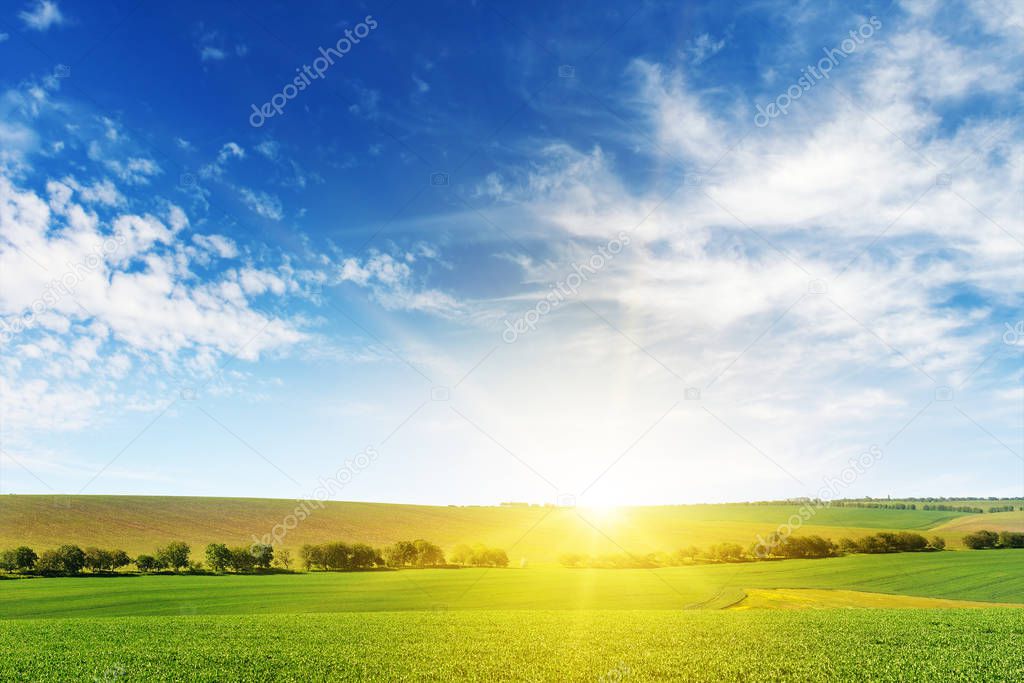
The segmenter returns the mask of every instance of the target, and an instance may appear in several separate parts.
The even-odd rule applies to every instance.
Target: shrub
[[[999,546],[1005,548],[1024,548],[1024,533],[1016,532],[1004,531],[999,534]]]
[[[981,530],[973,533],[966,534],[963,538],[964,545],[972,549],[978,549],[993,548],[999,543],[999,535],[994,532],[985,530]]]

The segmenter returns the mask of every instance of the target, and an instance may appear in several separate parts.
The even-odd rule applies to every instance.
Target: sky
[[[237,3],[11,0],[0,13],[0,492],[305,497],[325,489],[333,499],[433,504],[559,503],[595,506],[757,500],[800,496],[1024,496],[1024,97],[1024,4],[997,0],[872,2],[626,3]]]

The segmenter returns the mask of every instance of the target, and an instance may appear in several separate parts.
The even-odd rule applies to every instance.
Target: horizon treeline
[[[210,543],[205,547],[204,562],[191,559],[192,549],[185,541],[173,541],[150,553],[143,553],[133,558],[121,549],[106,549],[66,544],[37,553],[30,547],[23,545],[0,552],[0,571],[43,576],[75,576],[86,570],[95,574],[110,574],[133,564],[140,573],[164,572],[213,573],[247,573],[273,570],[292,571],[292,556],[288,548],[275,548],[267,543],[230,547],[222,543]],[[333,542],[302,546],[301,559],[307,570],[342,570],[388,568],[478,566],[503,567],[508,565],[508,557],[504,550],[478,544],[471,546],[462,544],[454,548],[449,564],[441,547],[423,539],[400,541],[378,550],[365,543]]]

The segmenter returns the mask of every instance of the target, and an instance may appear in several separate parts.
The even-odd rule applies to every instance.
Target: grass
[[[1024,668],[1024,610],[912,610],[692,612],[649,611],[360,613],[356,614],[195,617],[141,617],[113,619],[0,621],[0,680],[193,681],[349,680],[604,681],[833,681],[837,680],[974,682],[1018,680]]]
[[[427,538],[450,550],[455,544],[479,542],[508,549],[513,562],[557,563],[558,556],[569,551],[586,554],[668,552],[690,545],[704,547],[725,541],[750,546],[760,534],[765,536],[799,511],[798,506],[727,504],[625,508],[610,516],[593,511],[526,507],[447,507],[362,503],[329,502],[288,533],[280,545],[295,550],[304,544],[335,540],[363,541],[380,546],[400,539]],[[0,497],[0,549],[24,543],[39,550],[67,542],[121,548],[133,555],[149,551],[170,540],[183,539],[199,550],[209,543],[247,544],[269,532],[297,507],[294,500],[226,498],[133,496],[38,496],[10,495]],[[952,512],[839,508],[819,510],[797,533],[814,533],[837,539],[844,536],[857,537],[883,530],[924,531],[971,518],[982,524],[995,521],[1000,515],[968,515]],[[956,546],[961,532],[951,532],[951,546]]]
[[[407,570],[391,572],[336,573],[240,576],[132,576],[113,578],[61,578],[0,581],[0,615],[7,618],[208,615],[276,613],[398,611],[403,610],[495,610],[684,609],[724,607],[743,599],[744,589],[765,588],[836,589],[974,601],[1024,603],[1024,551],[998,550],[851,556],[822,560],[795,560],[727,565],[704,565],[653,570],[615,570],[538,567],[514,569]]]
[[[1024,608],[1024,603],[997,603],[922,597],[837,589],[771,589],[749,588],[744,590],[745,597],[727,608],[736,610],[757,609],[820,609],[843,608],[920,609],[926,608],[937,609],[945,608],[970,609],[991,608],[995,606],[1018,609]]]

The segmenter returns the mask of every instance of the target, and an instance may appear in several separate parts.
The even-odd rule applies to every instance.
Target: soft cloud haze
[[[1021,495],[1024,490],[1024,163],[1022,93],[1024,16],[1018,3],[979,2],[866,4],[854,7],[760,2],[743,8],[609,5],[565,14],[545,4],[506,9],[388,5],[350,12],[329,7],[245,12],[202,5],[84,13],[68,3],[30,2],[0,20],[0,231],[0,315],[3,321],[1,491],[300,496],[371,444],[382,454],[339,498],[444,504],[555,500],[567,494],[589,504],[742,500],[814,495],[855,456],[877,445],[884,456],[845,495]],[[277,94],[285,104],[255,128],[250,117]],[[359,39],[315,77],[346,31]],[[379,26],[362,35],[369,14]]]

